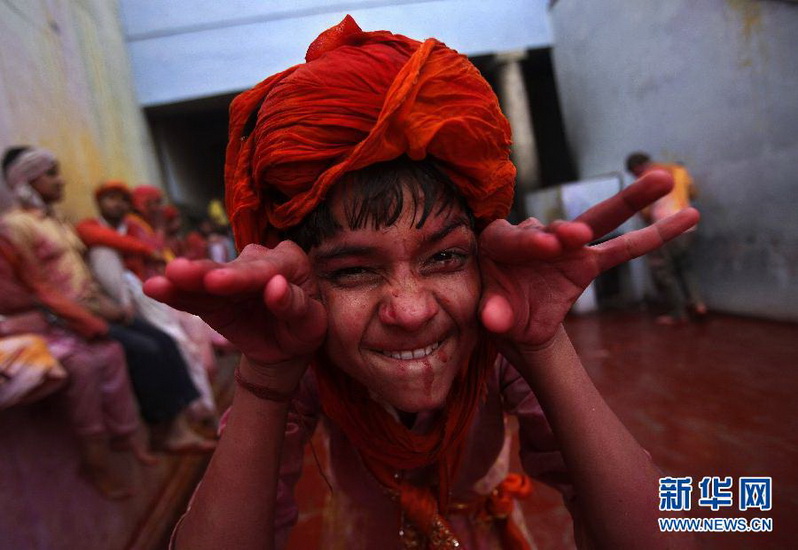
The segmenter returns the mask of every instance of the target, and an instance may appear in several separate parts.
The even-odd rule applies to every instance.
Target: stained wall
[[[151,139],[133,88],[129,61],[122,33],[117,2],[104,0],[7,0],[0,3],[0,148],[22,143],[50,148],[60,159],[67,185],[63,211],[72,220],[95,214],[92,191],[99,181],[110,178],[123,179],[134,185],[143,182],[159,185],[159,169]]]

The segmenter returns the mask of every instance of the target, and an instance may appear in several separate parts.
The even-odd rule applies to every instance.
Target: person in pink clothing
[[[26,266],[23,273],[23,263],[14,245],[0,232],[0,319],[0,335],[36,334],[43,339],[50,354],[59,361],[69,378],[63,391],[66,411],[78,440],[81,459],[81,471],[102,494],[114,500],[132,495],[132,486],[110,468],[110,452],[112,448],[130,450],[142,464],[152,465],[156,460],[147,450],[140,433],[139,412],[129,378],[123,350],[120,345],[101,336],[107,329],[100,320],[86,315],[51,287],[43,276]],[[53,314],[47,317],[40,311],[43,305]]]

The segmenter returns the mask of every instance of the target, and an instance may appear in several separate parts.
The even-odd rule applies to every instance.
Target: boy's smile
[[[369,388],[377,397],[400,410],[410,412],[434,409],[443,405],[454,378],[469,358],[476,339],[477,327],[476,312],[480,294],[480,282],[476,256],[476,238],[465,213],[456,206],[439,213],[434,209],[422,227],[417,229],[413,201],[406,196],[404,211],[395,224],[381,229],[368,228],[355,230],[345,228],[310,251],[310,257],[319,281],[321,298],[328,311],[328,334],[324,349],[333,363]],[[343,218],[343,200],[338,192],[331,198],[331,209],[339,223]]]

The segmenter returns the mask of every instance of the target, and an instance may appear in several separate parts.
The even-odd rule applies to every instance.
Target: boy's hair
[[[431,158],[415,161],[403,156],[393,160],[374,164],[345,175],[336,186],[348,194],[345,210],[346,225],[352,230],[367,228],[378,229],[392,225],[398,220],[404,207],[404,191],[408,190],[415,212],[416,228],[421,228],[431,213],[439,214],[458,205],[468,215],[471,227],[474,228],[474,217],[464,198],[452,182],[436,165]],[[286,230],[282,236],[295,242],[307,252],[344,228],[335,219],[326,199],[298,225]]]
[[[633,169],[639,166],[647,164],[651,161],[650,157],[647,153],[643,152],[634,152],[629,155],[626,159],[625,165],[628,172],[633,172]]]

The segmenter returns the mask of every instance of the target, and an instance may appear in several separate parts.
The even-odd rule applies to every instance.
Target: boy
[[[564,487],[577,521],[577,539],[603,547],[663,547],[672,542],[657,531],[657,469],[600,397],[584,371],[560,323],[573,302],[598,273],[656,247],[694,224],[698,215],[691,209],[650,227],[591,247],[587,246],[670,188],[668,177],[655,173],[573,221],[544,227],[532,218],[514,227],[503,220],[512,200],[514,170],[509,160],[509,128],[487,83],[466,59],[431,38],[423,43],[382,31],[363,33],[350,17],[324,33],[308,48],[307,62],[272,77],[237,98],[232,105],[226,176],[228,211],[242,255],[230,264],[176,260],[167,267],[166,276],[149,280],[144,289],[153,297],[199,315],[232,341],[244,354],[236,376],[239,386],[220,445],[176,535],[176,548],[270,548],[282,542],[293,516],[290,489],[297,476],[301,445],[320,418],[329,430],[336,534],[326,547],[527,548],[530,540],[511,516],[512,496],[526,492],[506,471],[503,412],[519,414],[523,462],[528,474]]]

